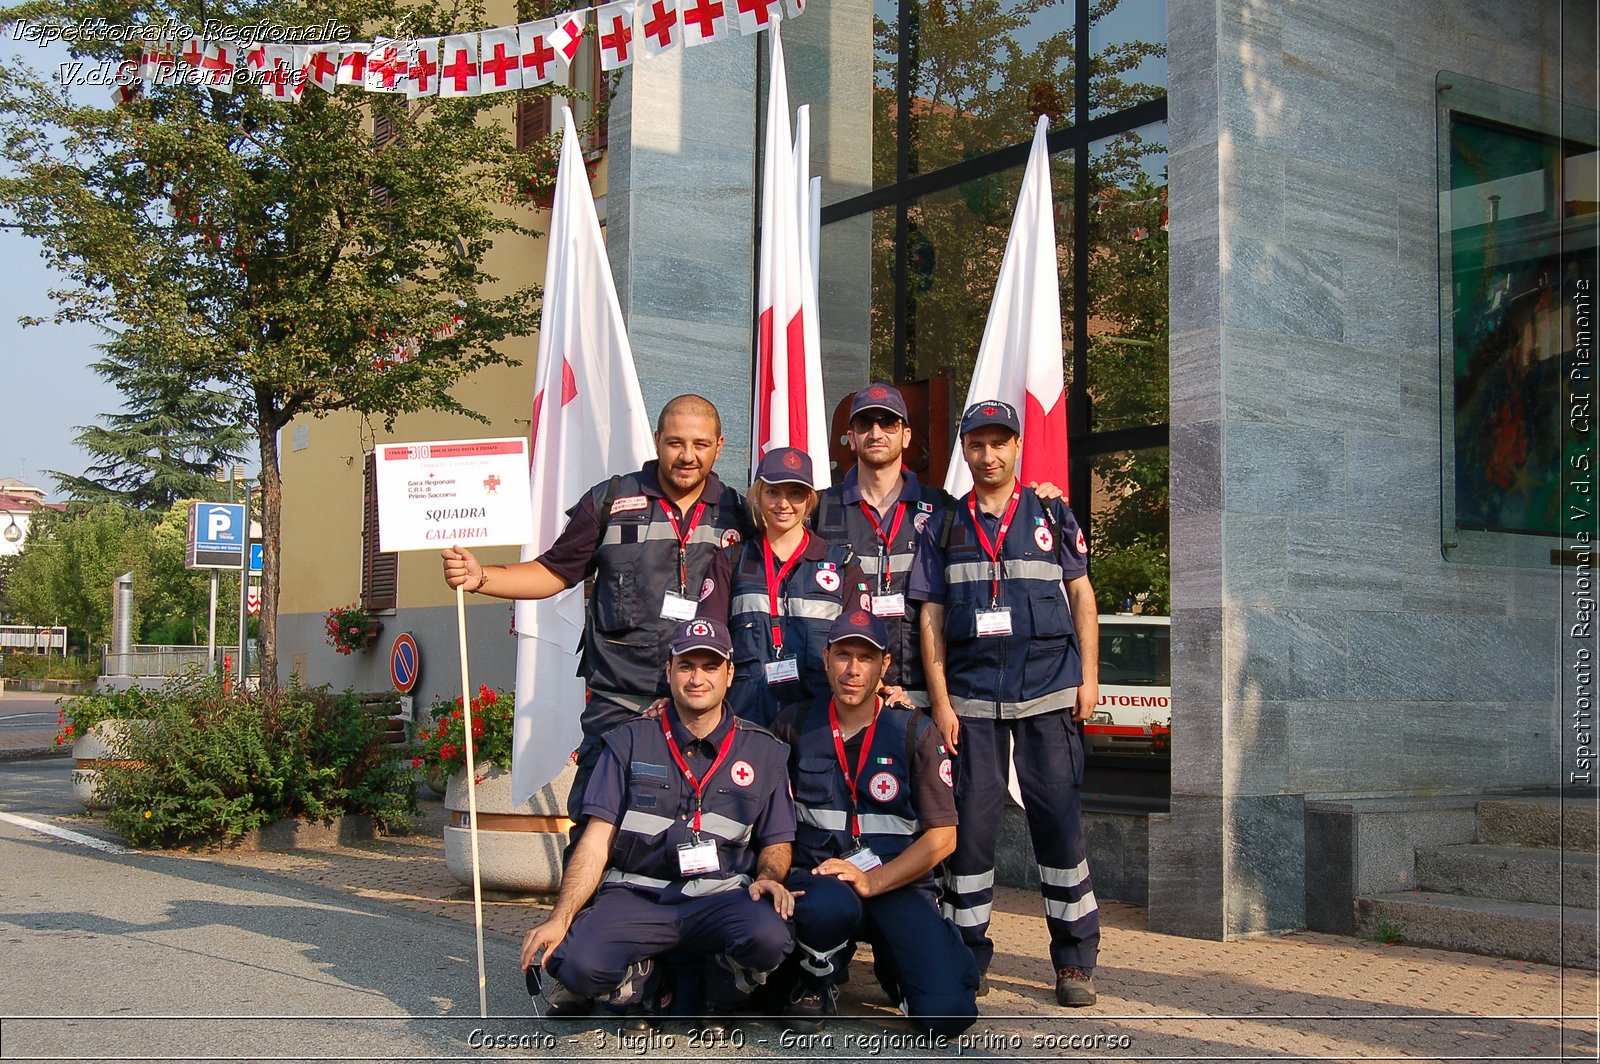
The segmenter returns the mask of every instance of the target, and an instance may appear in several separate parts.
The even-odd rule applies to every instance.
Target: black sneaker
[[[837,1015],[836,1001],[837,990],[834,986],[820,987],[799,983],[791,993],[783,1013],[783,1024],[785,1029],[793,1033],[806,1034],[818,1033],[822,1030],[825,1018]]]
[[[546,1004],[545,1015],[550,1018],[557,1019],[586,1016],[592,1012],[595,1004],[594,999],[582,996],[568,989],[558,981],[546,974],[543,980],[543,996]]]
[[[1057,971],[1056,996],[1059,1005],[1067,1007],[1084,1007],[1093,1005],[1098,1001],[1092,975],[1092,970],[1068,966]]]
[[[620,1028],[623,1033],[631,1035],[647,1034],[659,1025],[659,1019],[654,1009],[642,1003],[627,1009],[620,1018]]]

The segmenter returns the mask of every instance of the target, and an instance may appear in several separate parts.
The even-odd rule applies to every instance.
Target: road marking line
[[[26,829],[112,854],[128,854],[134,851],[107,841],[46,823],[0,811],[0,820]]]

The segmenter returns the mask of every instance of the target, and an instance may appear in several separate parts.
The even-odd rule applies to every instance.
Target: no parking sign
[[[391,679],[396,690],[403,694],[410,694],[416,685],[420,672],[420,656],[417,644],[410,632],[398,634],[391,648],[390,661]]]

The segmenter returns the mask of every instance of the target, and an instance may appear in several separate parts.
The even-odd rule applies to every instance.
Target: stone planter
[[[490,765],[479,766],[480,783],[476,787],[480,876],[483,889],[512,893],[554,894],[561,882],[562,855],[572,823],[564,814],[576,766],[568,765],[557,778],[520,807],[511,807],[511,772]],[[449,821],[443,832],[447,868],[458,882],[471,885],[472,876],[468,803],[465,772],[458,772],[450,778],[445,798]]]
[[[274,821],[257,830],[245,833],[231,848],[246,851],[269,851],[282,852],[308,850],[333,850],[355,842],[372,841],[376,836],[375,824],[368,815],[352,814],[318,819],[288,818]]]
[[[134,763],[123,760],[126,737],[135,731],[149,728],[150,721],[141,719],[112,719],[102,721],[92,726],[74,742],[72,749],[75,765],[72,775],[72,785],[75,798],[86,808],[92,810],[102,810],[111,808],[112,802],[102,794],[100,769],[108,764],[127,765]]]

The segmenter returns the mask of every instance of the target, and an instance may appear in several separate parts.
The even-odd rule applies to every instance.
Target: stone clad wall
[[[1306,797],[1441,794],[1558,783],[1558,573],[1445,562],[1441,556],[1436,103],[1435,76],[1443,68],[1552,98],[1595,98],[1594,36],[1562,38],[1563,4],[1499,5],[1456,0],[1424,8],[1362,0],[1334,5],[1232,0],[1169,0],[1174,663],[1173,811],[1151,827],[1151,927],[1213,937],[1303,925],[1306,878],[1302,806]],[[1575,24],[1586,5],[1568,3],[1565,15]]]

